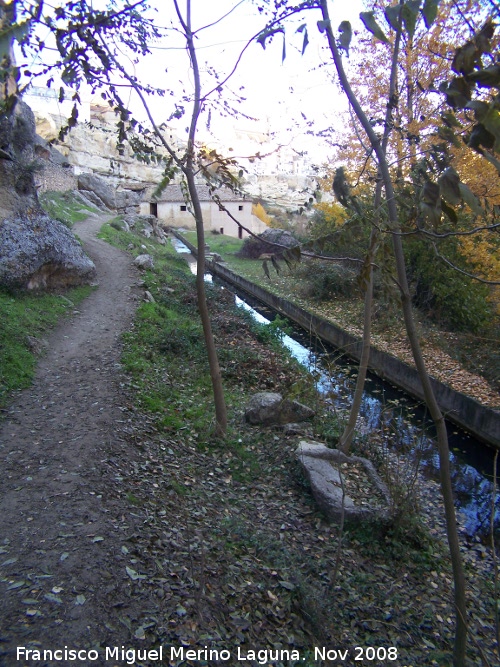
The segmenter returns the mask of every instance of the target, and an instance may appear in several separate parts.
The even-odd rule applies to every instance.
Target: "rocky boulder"
[[[30,216],[26,215],[0,220],[0,285],[11,288],[28,289],[55,289],[91,283],[97,278],[94,264],[85,254],[80,244],[68,228],[39,211]]]
[[[133,263],[137,267],[142,270],[151,269],[154,267],[153,257],[148,254],[141,254],[136,257]]]
[[[81,246],[72,233],[63,224],[48,217],[39,204],[35,184],[34,176],[38,166],[36,155],[37,138],[33,113],[29,107],[21,101],[17,101],[12,112],[3,115],[0,120],[0,285],[12,288],[39,289],[64,287],[93,282],[96,274],[94,264],[84,253]]]
[[[310,408],[294,400],[284,399],[282,395],[278,393],[268,392],[260,392],[251,397],[245,410],[245,418],[248,423],[255,425],[260,424],[265,426],[272,425],[281,425],[300,422],[308,419],[314,416],[314,411]]]
[[[338,522],[343,517],[350,520],[370,520],[389,521],[391,502],[389,491],[370,462],[365,458],[354,456],[348,456],[339,450],[327,448],[324,444],[310,441],[301,441],[296,451],[296,455],[310,483],[312,492],[318,506],[325,515]]]
[[[116,192],[115,199],[116,203],[115,205],[117,210],[125,214],[131,214],[138,213],[142,197],[141,191],[125,189]]]
[[[105,206],[109,209],[116,209],[116,199],[115,190],[111,187],[101,178],[91,173],[83,173],[78,175],[78,189],[87,192],[89,191],[94,193]]]

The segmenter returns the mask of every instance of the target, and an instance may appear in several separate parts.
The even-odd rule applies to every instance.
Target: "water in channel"
[[[365,435],[371,432],[382,433],[387,445],[413,460],[418,458],[421,469],[430,476],[437,479],[439,474],[439,461],[434,439],[434,427],[423,406],[403,392],[393,387],[372,374],[368,374],[360,414]],[[469,536],[484,540],[488,539],[490,532],[493,486],[494,450],[448,422],[451,470],[457,508],[464,529]],[[290,323],[286,333],[282,337],[283,345],[288,348],[294,357],[314,375],[317,387],[333,410],[350,408],[356,382],[357,364],[326,344]],[[276,315],[271,309],[242,294],[236,294],[231,285],[223,285],[235,294],[236,304],[248,311],[260,323],[269,324]],[[185,254],[192,271],[196,274],[196,261],[186,246],[174,238],[173,244],[178,253]],[[500,492],[495,497],[495,531],[497,543],[500,538]],[[213,278],[207,274],[207,281]]]

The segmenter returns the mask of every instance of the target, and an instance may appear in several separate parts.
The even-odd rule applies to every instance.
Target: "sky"
[[[278,143],[290,143],[299,150],[308,150],[316,154],[317,161],[327,160],[324,143],[306,134],[307,125],[304,116],[319,130],[339,121],[339,110],[346,107],[345,101],[332,84],[326,69],[318,66],[328,58],[324,51],[325,39],[316,28],[316,21],[322,17],[317,10],[308,14],[307,21],[310,41],[303,55],[301,53],[303,33],[296,33],[297,28],[307,20],[302,17],[289,23],[286,36],[286,58],[282,62],[283,35],[278,35],[264,48],[254,41],[245,51],[232,78],[228,83],[229,89],[239,92],[246,101],[235,106],[244,114],[256,118],[257,122],[248,120],[241,116],[237,118],[220,117],[212,111],[210,129],[223,143],[232,141],[230,129],[235,128],[257,133],[272,130]],[[208,73],[210,67],[215,68],[223,78],[232,70],[242,50],[250,39],[264,28],[265,20],[251,0],[219,0],[215,2],[192,0],[192,22],[195,30],[213,23],[225,15],[222,21],[197,33],[196,46],[203,79],[207,89],[213,88],[213,82]],[[142,63],[137,70],[138,76],[153,76],[153,80],[179,89],[177,82],[181,80],[186,91],[192,90],[193,79],[182,36],[170,30],[165,39],[153,49],[153,58]],[[359,23],[359,13],[363,8],[360,0],[348,2],[331,2],[332,21],[335,26],[345,19],[351,20],[355,28]],[[163,26],[178,25],[172,3],[164,0],[152,0],[158,11],[155,15],[157,24]],[[153,104],[155,118],[165,115],[165,103]],[[205,118],[200,124],[199,136],[209,142]],[[185,117],[178,125],[181,137],[187,123]]]
[[[238,130],[262,138],[272,131],[274,145],[290,145],[296,150],[308,152],[315,163],[322,163],[328,159],[329,150],[324,143],[307,133],[307,120],[316,131],[341,121],[340,110],[347,108],[345,100],[332,83],[327,69],[320,64],[330,60],[325,50],[326,38],[318,32],[316,21],[321,18],[319,10],[308,11],[307,16],[294,19],[286,26],[286,59],[282,61],[283,35],[277,35],[264,49],[255,40],[245,49],[235,73],[228,83],[229,90],[238,92],[246,101],[234,105],[243,115],[233,118],[213,110],[211,114],[210,132],[207,128],[207,113],[200,121],[198,138],[206,143],[235,150],[235,156],[240,152],[248,154],[249,147],[238,141]],[[196,31],[196,45],[204,90],[210,90],[216,85],[209,69],[214,68],[222,80],[230,73],[247,43],[264,28],[266,20],[251,0],[192,0],[192,26]],[[168,118],[174,108],[172,102],[193,91],[193,76],[172,0],[149,0],[153,10],[151,14],[156,25],[166,28],[164,37],[152,47],[152,53],[136,65],[127,59],[123,61],[140,79],[174,92],[173,96],[150,99],[149,105],[158,124]],[[339,1],[332,0],[329,5],[333,25],[338,26],[343,19],[351,20],[354,30],[361,28],[359,13],[362,9],[362,0]],[[124,101],[139,119],[145,119],[146,115],[140,103],[124,94]],[[186,115],[178,122],[170,121],[180,137],[185,137],[189,108],[186,104]],[[303,34],[295,31],[306,21],[310,40],[304,54],[301,53]],[[94,7],[105,8],[106,0],[93,0]],[[180,10],[185,12],[186,0],[179,0]],[[247,120],[244,115],[252,117],[255,121]]]

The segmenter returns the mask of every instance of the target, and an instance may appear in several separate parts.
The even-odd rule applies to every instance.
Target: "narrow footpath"
[[[136,303],[134,292],[138,278],[130,256],[95,237],[106,218],[95,216],[73,228],[96,265],[99,286],[50,337],[47,355],[40,360],[34,385],[18,395],[0,426],[0,457],[2,472],[0,496],[0,666],[31,664],[31,660],[17,661],[17,647],[36,649],[88,649],[100,645],[121,643],[131,635],[119,618],[133,619],[148,602],[127,597],[127,575],[125,566],[121,567],[123,538],[134,532],[141,523],[140,511],[134,517],[113,487],[120,482],[112,468],[118,459],[133,460],[135,453],[120,431],[128,427],[119,406],[124,399],[119,384],[120,335],[131,325]],[[50,664],[42,660],[33,662],[38,665]]]

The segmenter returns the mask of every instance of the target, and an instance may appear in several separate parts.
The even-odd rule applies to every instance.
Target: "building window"
[[[180,211],[187,211],[187,206],[185,205],[181,205],[180,207]]]
[[[158,207],[157,203],[153,202],[151,202],[150,205],[150,215],[155,216],[153,217],[158,217]]]
[[[238,208],[239,211],[243,211],[243,205],[239,205]]]
[[[224,235],[222,234],[224,234],[224,229],[222,226],[220,229],[220,234]]]

